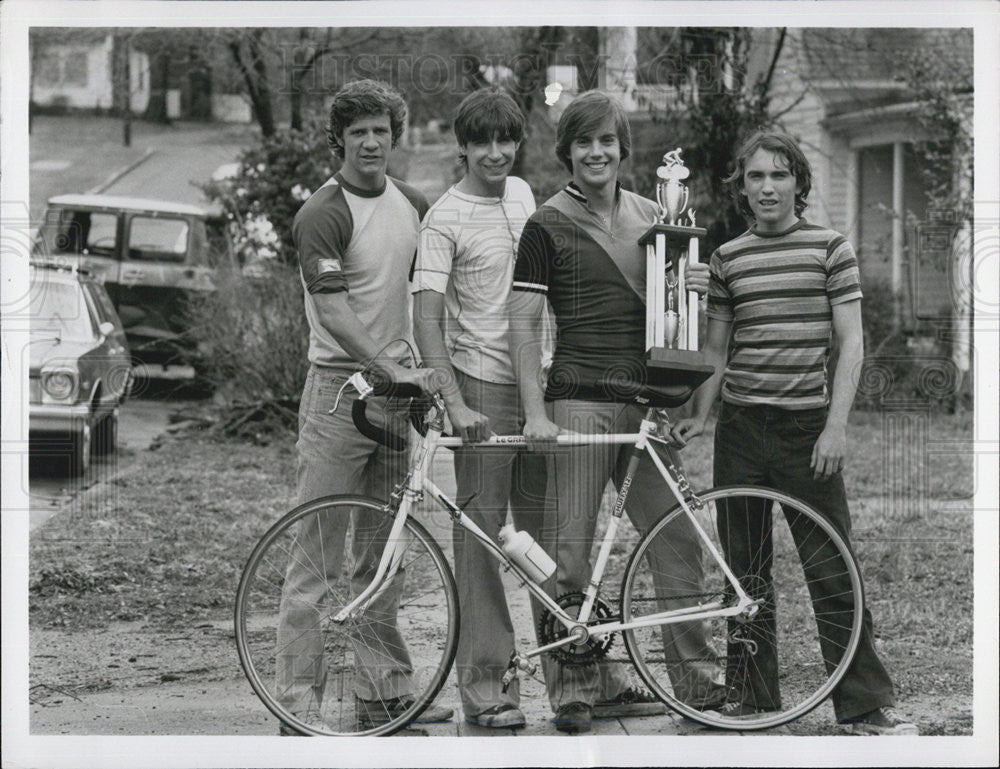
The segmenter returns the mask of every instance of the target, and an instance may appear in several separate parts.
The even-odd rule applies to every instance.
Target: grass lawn
[[[167,439],[157,451],[143,453],[100,499],[63,513],[32,535],[30,550],[30,614],[32,627],[83,632],[123,621],[164,629],[190,627],[206,620],[228,620],[240,571],[256,538],[289,507],[293,497],[294,449],[291,435],[266,445],[214,441],[198,431]],[[879,648],[892,670],[901,703],[923,698],[951,697],[954,702],[937,723],[925,723],[931,733],[971,733],[972,650],[972,453],[959,451],[971,438],[971,418],[922,414],[916,422],[924,437],[924,447],[886,444],[896,438],[891,416],[860,412],[851,418],[848,487],[852,501],[856,548],[864,570]],[[700,487],[707,484],[711,442],[706,438],[685,449],[685,465]],[[892,496],[897,487],[911,490],[907,496]]]

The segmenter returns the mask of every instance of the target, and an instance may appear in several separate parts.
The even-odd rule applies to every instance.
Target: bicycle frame
[[[638,432],[600,435],[562,434],[557,437],[556,445],[633,444],[634,448],[612,512],[578,617],[573,619],[517,564],[509,560],[500,547],[445,494],[428,476],[437,447],[457,447],[465,445],[460,437],[442,437],[444,405],[436,395],[429,417],[427,434],[415,449],[401,495],[393,495],[399,502],[383,554],[371,583],[354,599],[330,619],[339,623],[362,611],[387,588],[396,573],[402,554],[399,538],[414,505],[428,495],[451,514],[452,519],[468,531],[508,570],[512,570],[529,590],[569,631],[565,638],[524,653],[526,659],[571,643],[582,643],[592,636],[600,636],[636,628],[742,615],[749,617],[756,613],[760,602],[749,597],[694,515],[691,505],[699,503],[674,464],[669,469],[652,447],[651,442],[667,443],[658,434],[658,425],[653,419],[656,410],[649,408]],[[629,488],[643,452],[647,453],[697,532],[707,550],[722,568],[737,598],[736,604],[727,607],[717,600],[691,607],[660,612],[627,622],[614,621],[591,625],[587,624],[599,593],[601,582],[624,510]],[[469,445],[486,448],[525,446],[527,442],[523,435],[493,436],[487,441]],[[682,482],[675,479],[672,470],[678,473]],[[393,501],[385,507],[391,513]]]

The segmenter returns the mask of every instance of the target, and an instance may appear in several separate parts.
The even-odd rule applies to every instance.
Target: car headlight
[[[41,383],[43,391],[43,395],[47,395],[49,399],[61,401],[70,400],[75,397],[78,387],[78,375],[75,370],[67,369],[41,371]]]

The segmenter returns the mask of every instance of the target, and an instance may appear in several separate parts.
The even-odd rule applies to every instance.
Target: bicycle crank
[[[572,666],[581,666],[590,665],[605,657],[612,644],[614,635],[603,637],[590,635],[584,640],[567,643],[548,652],[562,664]],[[538,639],[540,647],[573,636],[575,631],[566,628],[554,613],[547,609],[542,614],[538,623]],[[578,616],[580,607],[584,603],[585,597],[581,592],[566,593],[555,600],[570,618]],[[588,625],[600,624],[619,618],[606,603],[598,598],[594,604]]]

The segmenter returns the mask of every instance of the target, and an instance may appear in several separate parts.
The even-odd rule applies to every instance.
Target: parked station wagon
[[[52,197],[33,247],[33,258],[78,265],[103,283],[121,319],[136,362],[154,364],[185,363],[197,344],[185,336],[185,300],[194,293],[212,291],[214,269],[222,262],[232,259],[221,218],[198,206],[174,202],[98,194],[77,194]]]
[[[69,456],[71,474],[82,474],[90,464],[91,455],[113,453],[117,445],[119,407],[129,393],[132,379],[131,358],[123,327],[107,293],[100,283],[80,270],[36,264],[30,269],[30,313],[29,434],[31,449],[51,456]]]

